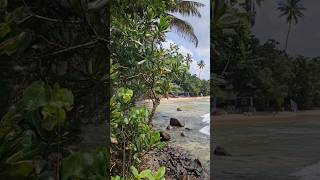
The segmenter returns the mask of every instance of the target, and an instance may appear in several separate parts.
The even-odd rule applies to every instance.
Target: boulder
[[[171,126],[184,127],[185,126],[184,122],[182,122],[175,118],[170,118],[170,124]]]
[[[218,146],[217,146],[214,151],[214,154],[218,156],[231,156],[231,154],[227,152],[225,148]]]
[[[181,175],[179,176],[179,180],[189,180],[189,176],[186,174]]]
[[[184,129],[190,131],[192,129],[187,127]]]
[[[177,108],[177,111],[182,111],[182,109],[181,108]]]
[[[172,128],[169,124],[166,128],[167,130],[171,130]]]
[[[164,131],[160,131],[161,142],[162,141],[169,141],[171,138],[170,134]]]
[[[185,133],[183,132],[182,131],[180,135],[183,137],[186,137]]]

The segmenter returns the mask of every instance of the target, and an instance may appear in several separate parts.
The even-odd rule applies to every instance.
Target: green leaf
[[[44,83],[41,81],[35,81],[37,82],[33,82],[28,88],[27,87],[23,94],[23,98],[22,100],[28,110],[35,110],[40,107],[45,105],[48,101],[48,96],[47,98],[46,92],[44,87]]]
[[[23,161],[12,164],[9,164],[4,167],[2,167],[0,174],[1,178],[6,179],[27,179],[29,176],[29,179],[32,172],[33,172],[33,168],[32,161]]]
[[[55,84],[54,87],[52,96],[51,101],[55,102],[59,107],[68,107],[74,104],[74,98],[72,92],[69,90],[64,88],[60,88],[58,84]]]
[[[0,26],[0,38],[2,38],[6,36],[10,31],[11,33],[11,29],[9,23],[1,23]]]
[[[159,28],[160,33],[161,32],[165,31],[169,28],[170,24],[170,19],[167,17],[162,16],[160,17]]]
[[[26,32],[23,32],[18,35],[13,37],[11,37],[7,39],[1,43],[0,44],[0,55],[2,54],[6,54],[10,56],[11,55],[17,51],[18,49],[22,49],[26,47],[29,43],[30,42],[30,38],[27,34]]]
[[[156,173],[155,178],[158,180],[159,180],[164,177],[166,171],[165,167],[160,167]]]
[[[119,176],[113,176],[112,175],[111,180],[121,180],[121,177]]]
[[[132,173],[134,176],[134,177],[138,178],[139,176],[138,170],[133,166],[130,167]]]
[[[50,131],[58,125],[62,125],[65,121],[66,115],[65,110],[59,107],[53,106],[50,104],[44,107],[41,112],[43,116],[43,123],[45,128]]]
[[[144,170],[139,174],[139,178],[148,178],[150,180],[154,180],[154,176],[153,178],[152,173],[150,169],[146,169],[148,170]]]

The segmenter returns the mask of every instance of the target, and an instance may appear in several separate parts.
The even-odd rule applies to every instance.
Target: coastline
[[[210,100],[210,96],[203,96],[201,97],[174,97],[164,98],[164,97],[160,99],[160,103],[163,102],[176,102],[185,101],[196,100],[201,99],[199,100],[206,99]],[[140,102],[152,102],[152,100],[150,99],[147,99],[139,101]]]
[[[266,122],[275,123],[280,122],[278,123],[284,122],[301,121],[308,118],[319,118],[320,116],[320,110],[303,110],[305,111],[291,112],[280,112],[274,116],[273,113],[263,112],[258,112],[254,115],[250,115],[250,116],[242,114],[230,114],[213,116],[212,118],[214,122],[215,125],[220,125],[232,123],[233,124],[238,124],[257,123]]]

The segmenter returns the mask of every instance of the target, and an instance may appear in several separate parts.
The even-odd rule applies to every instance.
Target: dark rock
[[[149,151],[147,154],[150,154],[151,158],[157,160],[158,161],[160,166],[165,166],[166,168],[166,179],[185,180],[207,180],[211,178],[209,178],[207,170],[202,167],[201,162],[197,159],[193,159],[191,155],[183,151],[181,148],[177,147],[168,146],[160,150]]]
[[[214,154],[220,156],[231,156],[231,154],[227,152],[225,148],[218,146],[217,146],[214,151]]]
[[[179,180],[189,180],[189,176],[185,174],[179,176]]]
[[[171,126],[184,127],[185,126],[184,122],[182,122],[175,118],[170,118],[170,124]]]
[[[162,141],[169,141],[171,138],[170,134],[166,132],[162,131],[160,131],[161,142]]]
[[[185,129],[189,131],[192,129],[187,127]]]
[[[181,108],[177,108],[177,111],[182,111],[182,109]]]
[[[186,137],[185,133],[183,132],[182,131],[180,135],[183,137]]]
[[[172,127],[169,125],[165,128],[168,130],[171,130]]]

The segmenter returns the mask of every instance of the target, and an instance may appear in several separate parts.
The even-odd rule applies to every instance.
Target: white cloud
[[[192,57],[193,53],[190,49],[189,49],[181,45],[178,45],[179,49],[178,51],[183,55],[186,56],[188,53],[191,54]],[[167,41],[162,43],[163,48],[168,49],[170,48],[170,44],[178,44],[173,41],[169,39],[170,40],[165,40]]]

